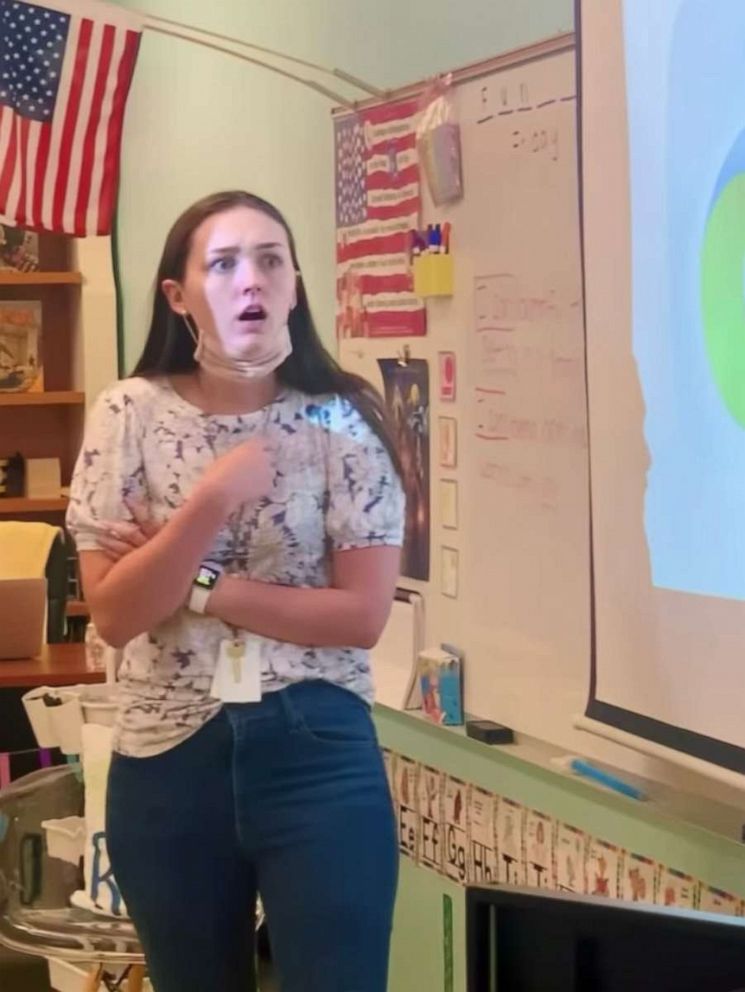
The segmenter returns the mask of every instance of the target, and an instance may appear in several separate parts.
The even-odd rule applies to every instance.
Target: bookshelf
[[[75,271],[39,271],[26,273],[7,271],[0,271],[0,286],[22,286],[59,285],[80,285],[83,281],[82,273]]]
[[[38,520],[63,527],[68,500],[66,494],[82,438],[86,411],[103,387],[117,377],[116,299],[109,239],[102,237],[81,239],[42,233],[38,235],[39,268],[29,273],[0,268],[0,301],[38,301],[41,307],[40,362],[43,372],[43,386],[25,391],[0,391],[0,459],[20,452],[24,458],[57,458],[60,464],[61,490],[58,495],[39,499],[30,498],[26,493],[0,497],[0,520]],[[88,612],[78,584],[71,580],[67,611],[71,629],[84,627]]]
[[[0,407],[37,406],[63,406],[70,405],[81,406],[85,404],[85,395],[82,391],[74,390],[51,390],[38,393],[29,392],[25,393],[0,393]]]
[[[63,496],[57,498],[31,498],[23,497],[15,498],[11,497],[4,499],[0,507],[3,519],[9,516],[23,516],[53,513],[64,513],[67,507],[68,499]]]

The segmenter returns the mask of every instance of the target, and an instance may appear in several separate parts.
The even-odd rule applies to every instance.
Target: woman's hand
[[[226,454],[219,457],[212,463],[202,478],[198,488],[212,497],[223,501],[227,514],[231,513],[243,503],[255,503],[269,494],[273,484],[275,472],[273,461],[265,444],[260,439],[251,439],[238,445]]]
[[[121,521],[107,521],[102,526],[102,532],[98,535],[97,540],[100,548],[112,562],[116,562],[135,549],[144,545],[159,531],[161,526],[151,519],[142,505],[127,505],[134,518],[133,522]]]

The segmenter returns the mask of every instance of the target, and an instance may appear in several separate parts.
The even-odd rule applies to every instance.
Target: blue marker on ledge
[[[645,793],[640,789],[599,768],[582,758],[574,756],[566,756],[552,759],[552,763],[566,771],[570,772],[598,783],[618,793],[639,801],[643,801],[647,798]]]

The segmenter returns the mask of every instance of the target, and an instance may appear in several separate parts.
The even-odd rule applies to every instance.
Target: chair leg
[[[94,966],[86,978],[83,988],[83,992],[98,992],[103,977],[104,969],[103,965],[99,964]]]
[[[143,965],[132,965],[128,974],[127,987],[127,992],[142,992],[145,974],[145,969]]]

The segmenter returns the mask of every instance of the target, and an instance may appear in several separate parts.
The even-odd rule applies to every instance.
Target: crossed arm
[[[162,528],[157,528],[134,506],[135,523],[111,523],[101,530],[101,550],[80,552],[81,578],[94,623],[103,639],[117,648],[167,619],[187,602],[198,565],[207,556],[225,515],[206,502],[189,501]],[[332,552],[330,584],[327,588],[289,587],[223,574],[209,597],[206,613],[234,626],[281,641],[310,646],[372,647],[378,640],[388,617],[399,572],[400,547],[376,546]]]

